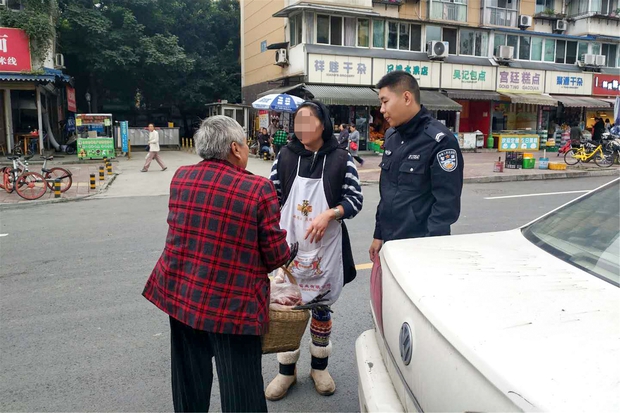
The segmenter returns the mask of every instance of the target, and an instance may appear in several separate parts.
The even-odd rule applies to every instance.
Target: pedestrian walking
[[[273,143],[275,156],[277,157],[280,151],[288,142],[288,135],[286,131],[284,131],[283,126],[279,124],[278,128],[273,137]]]
[[[420,103],[420,90],[415,77],[403,71],[394,71],[384,76],[375,87],[380,90],[381,112],[392,127],[386,132],[380,179],[380,201],[377,209],[374,239],[369,250],[371,260],[375,261],[384,242],[401,239],[445,235],[450,235],[450,227],[459,217],[463,178],[463,159],[458,142],[448,128],[436,120]]]
[[[220,115],[206,118],[194,136],[197,154],[204,159],[197,164],[179,168],[171,181],[168,220],[169,227],[164,250],[146,284],[143,295],[160,309],[169,315],[171,339],[172,393],[175,412],[206,412],[209,408],[213,377],[212,360],[214,357],[219,379],[222,412],[267,412],[261,364],[262,356],[261,335],[265,334],[269,319],[269,272],[283,265],[290,257],[285,231],[279,227],[280,211],[276,191],[269,180],[246,171],[249,151],[244,131],[234,119]]]
[[[349,141],[349,132],[348,125],[346,124],[341,124],[338,139],[339,148],[347,150],[348,149]]]
[[[356,124],[351,124],[350,129],[351,131],[349,137],[349,151],[354,159],[363,167],[364,161],[359,155],[359,145],[360,135],[356,128]]]
[[[144,165],[141,172],[147,172],[153,159],[159,164],[164,172],[167,168],[159,154],[160,150],[159,139],[159,134],[155,129],[154,124],[148,124],[149,136],[148,143],[149,147],[149,151]]]
[[[294,116],[295,136],[291,142],[281,150],[273,165],[270,178],[274,184],[282,207],[280,225],[287,230],[287,242],[299,242],[297,254],[290,271],[297,280],[302,292],[302,300],[305,304],[328,290],[326,307],[337,301],[344,285],[354,279],[356,274],[350,241],[346,226],[342,220],[352,218],[362,209],[363,199],[357,171],[350,154],[345,150],[338,148],[338,142],[334,136],[329,112],[326,106],[317,101],[307,101],[300,105]],[[337,388],[328,370],[328,360],[332,352],[331,334],[332,324],[329,307],[313,310],[310,329],[311,376],[318,394],[331,396]],[[278,353],[279,373],[266,389],[266,397],[270,400],[281,400],[296,381],[296,365],[301,352],[298,348],[295,352]]]

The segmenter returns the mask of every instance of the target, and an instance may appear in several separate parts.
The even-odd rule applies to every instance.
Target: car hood
[[[520,230],[504,232],[395,241],[386,243],[383,252],[384,261],[401,287],[429,321],[460,353],[505,394],[522,398],[527,411],[620,411],[620,289],[561,260],[537,247],[523,237]]]

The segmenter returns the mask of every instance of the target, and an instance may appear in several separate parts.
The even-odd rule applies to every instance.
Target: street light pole
[[[87,91],[85,95],[85,98],[88,104],[89,113],[91,113],[92,112],[91,107],[91,96],[89,92]]]

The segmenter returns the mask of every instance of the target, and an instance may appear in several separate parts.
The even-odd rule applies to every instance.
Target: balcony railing
[[[500,26],[511,27],[517,27],[517,11],[490,7],[486,7],[484,11],[484,18],[485,24]]]
[[[446,3],[435,1],[433,1],[431,8],[430,18],[436,20],[444,20],[466,22],[467,20],[467,5],[463,4],[450,3]]]

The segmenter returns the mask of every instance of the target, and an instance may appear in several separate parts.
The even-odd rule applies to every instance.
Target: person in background
[[[276,132],[278,131],[279,127],[279,123],[277,119],[273,119],[270,125],[269,126],[268,132],[270,137],[273,138]]]
[[[280,209],[276,191],[269,180],[246,171],[249,152],[246,136],[240,125],[232,118],[219,115],[206,118],[195,135],[196,152],[203,160],[197,164],[179,167],[171,181],[168,219],[168,232],[164,249],[145,286],[143,296],[169,316],[170,330],[172,398],[175,412],[205,412],[209,410],[213,377],[213,357],[219,379],[221,406],[223,412],[267,412],[262,373],[262,336],[266,333],[269,321],[269,272],[285,264],[290,258],[290,249],[286,241],[287,232],[279,227]]]
[[[592,140],[595,142],[600,142],[602,139],[603,134],[605,131],[605,124],[602,118],[596,118],[596,121],[593,128]]]
[[[349,137],[349,151],[353,158],[363,167],[364,161],[359,155],[359,147],[360,135],[356,128],[356,124],[351,124],[350,129],[351,131]]]
[[[270,152],[271,140],[268,134],[267,128],[261,128],[261,132],[258,136],[259,150],[260,157],[266,159],[266,160],[270,159]]]
[[[286,131],[284,130],[282,125],[279,125],[278,129],[275,133],[273,137],[273,143],[275,156],[277,157],[280,151],[288,142],[288,135]]]
[[[346,124],[341,124],[340,126],[340,130],[338,138],[338,147],[342,149],[347,149],[349,144],[349,132],[348,125]]]
[[[570,134],[571,146],[576,148],[580,146],[583,139],[583,134],[578,122],[575,122],[571,128],[570,130]]]
[[[155,129],[154,124],[148,124],[149,136],[148,142],[149,148],[149,152],[146,158],[146,160],[141,172],[147,172],[153,159],[159,164],[164,172],[167,168],[159,154],[160,150],[159,139],[159,134]]]
[[[609,133],[611,129],[612,125],[611,126],[610,120],[608,117],[605,121],[605,128],[606,132],[608,132]]]

